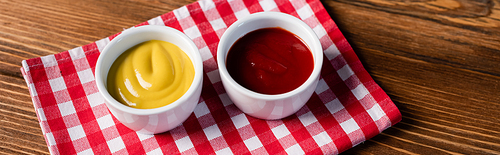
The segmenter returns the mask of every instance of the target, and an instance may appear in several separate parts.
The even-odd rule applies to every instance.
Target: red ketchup
[[[312,72],[314,63],[312,54],[309,49],[302,41],[299,37],[288,31],[281,28],[266,28],[253,31],[245,35],[233,44],[228,53],[226,61],[226,67],[231,77],[239,84],[248,89],[259,93],[272,95],[285,93],[296,89],[306,81]]]

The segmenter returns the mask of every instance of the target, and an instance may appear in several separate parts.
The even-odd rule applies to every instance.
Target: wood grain
[[[347,39],[372,77],[388,94],[402,112],[404,120],[373,138],[345,152],[345,154],[500,154],[500,1],[494,0],[321,0],[325,7]],[[42,1],[28,0],[22,1],[0,0],[0,154],[48,154],[48,149],[40,128],[26,84],[19,69],[22,60],[57,53],[93,42],[195,1],[196,0],[136,0],[124,1],[112,0],[108,1],[88,0],[79,1],[51,0]]]

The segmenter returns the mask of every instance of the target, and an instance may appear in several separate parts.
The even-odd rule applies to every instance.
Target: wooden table
[[[365,67],[375,80],[389,95],[401,111],[403,118],[401,122],[373,138],[347,151],[348,154],[401,154],[405,153],[434,154],[454,153],[477,154],[500,154],[500,0],[482,0],[471,1],[457,0],[322,0],[324,6],[352,46]],[[48,154],[48,150],[39,125],[27,87],[20,70],[22,60],[57,53],[90,43],[152,18],[195,1],[193,0],[132,0],[124,2],[119,0],[102,1],[92,0],[77,1],[57,0],[25,0],[21,1],[3,0],[0,3],[0,153],[23,153]]]

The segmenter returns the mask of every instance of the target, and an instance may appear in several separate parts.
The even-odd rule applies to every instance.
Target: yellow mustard
[[[109,71],[107,79],[107,88],[110,94],[117,100],[123,104],[134,108],[143,109],[149,109],[161,107],[171,103],[180,98],[188,89],[192,83],[194,76],[194,68],[190,59],[180,48],[173,44],[168,42],[157,40],[151,40],[139,44],[127,50],[114,62]]]

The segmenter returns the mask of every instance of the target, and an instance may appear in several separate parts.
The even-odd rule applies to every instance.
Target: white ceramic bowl
[[[164,26],[151,26],[150,25],[132,28],[124,31],[110,42],[101,53],[96,64],[95,72],[97,88],[106,101],[106,105],[112,114],[123,124],[133,130],[146,134],[153,134],[165,132],[176,127],[184,122],[191,114],[198,103],[202,88],[203,66],[200,54],[197,47],[191,39],[181,32],[172,28]],[[108,72],[114,61],[126,50],[138,44],[150,40],[163,40],[175,44],[187,54],[192,61],[195,71],[193,82],[185,94],[177,100],[172,103],[162,107],[151,109],[138,109],[126,106],[113,98],[106,89]]]
[[[315,89],[318,82],[323,60],[323,49],[317,36],[309,26],[299,19],[287,14],[275,12],[262,12],[255,13],[237,21],[230,26],[221,37],[218,47],[217,56],[217,61],[220,74],[223,85],[229,97],[240,110],[247,114],[257,118],[270,120],[283,118],[295,113],[308,101]],[[308,79],[299,87],[289,92],[275,95],[270,95],[258,93],[245,88],[236,82],[229,74],[226,67],[226,60],[227,54],[233,43],[246,34],[255,30],[269,27],[279,27],[288,30],[301,38],[309,48],[312,53],[314,61],[314,67],[312,72]]]

